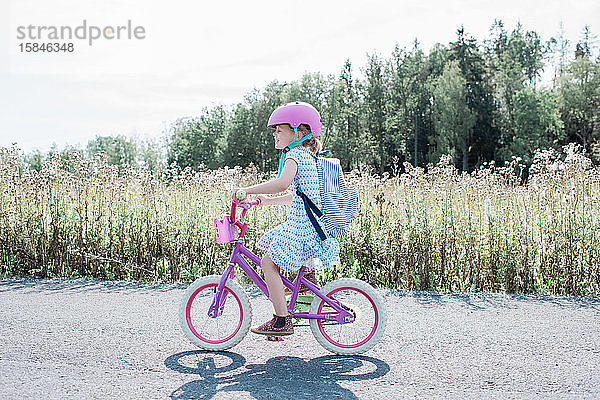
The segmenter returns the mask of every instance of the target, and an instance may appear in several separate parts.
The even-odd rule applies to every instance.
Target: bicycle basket
[[[216,238],[216,243],[230,243],[238,239],[239,235],[238,226],[234,224],[230,223],[229,216],[227,215],[220,219],[214,219]]]

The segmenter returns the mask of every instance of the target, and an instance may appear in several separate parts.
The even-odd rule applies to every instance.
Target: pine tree
[[[436,132],[435,142],[436,147],[433,153],[433,160],[444,154],[450,154],[456,163],[458,153],[462,158],[462,169],[466,171],[468,167],[468,146],[477,118],[467,105],[468,89],[467,81],[462,74],[458,61],[454,60],[447,64],[442,75],[438,78],[434,93],[433,107],[434,111],[434,125]]]

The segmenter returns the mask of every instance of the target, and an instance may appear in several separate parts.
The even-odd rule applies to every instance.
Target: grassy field
[[[321,278],[327,280],[342,276],[354,276],[379,286],[417,290],[432,290],[448,292],[501,292],[599,296],[600,292],[600,171],[576,147],[569,146],[560,155],[547,151],[538,152],[524,185],[523,168],[518,159],[504,166],[486,165],[469,174],[459,172],[444,158],[424,171],[407,166],[407,172],[399,176],[376,176],[367,171],[352,171],[347,178],[359,190],[359,214],[349,233],[341,242],[342,267],[323,271]],[[60,160],[57,156],[39,172],[27,170],[16,149],[0,149],[0,276],[67,277],[160,281],[188,281],[202,275],[221,272],[231,251],[231,245],[217,245],[214,239],[213,218],[228,214],[231,189],[239,185],[249,185],[269,178],[258,174],[254,168],[193,171],[168,170],[159,177],[142,169],[118,170],[99,159],[82,161],[75,152],[71,161]],[[261,234],[286,219],[287,207],[275,206],[253,209],[248,213],[249,229],[246,242],[249,248],[261,255],[255,244]]]

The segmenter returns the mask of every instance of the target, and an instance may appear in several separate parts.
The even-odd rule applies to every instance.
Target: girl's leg
[[[288,315],[287,306],[284,293],[284,286],[279,273],[279,267],[275,265],[266,253],[261,262],[261,268],[264,274],[265,279],[270,297],[274,307],[275,314],[282,317]]]
[[[250,330],[255,333],[273,336],[290,335],[294,333],[294,328],[291,314],[288,313],[287,306],[284,294],[284,286],[279,273],[279,269],[266,254],[261,261],[261,268],[263,272],[269,293],[271,302],[273,303],[275,314],[273,318],[260,326]]]

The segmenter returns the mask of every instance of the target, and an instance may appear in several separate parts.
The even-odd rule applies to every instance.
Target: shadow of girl
[[[218,392],[240,391],[247,392],[256,399],[276,399],[280,400],[328,398],[357,399],[353,392],[340,386],[337,382],[344,381],[372,380],[383,376],[389,372],[389,365],[379,359],[363,356],[325,356],[307,360],[296,357],[283,356],[271,358],[264,364],[251,364],[245,365],[245,370],[235,374],[226,374],[244,365],[245,359],[237,353],[192,351],[171,356],[165,362],[166,366],[178,372],[189,374],[199,375],[203,378],[185,384],[171,394],[172,399],[210,399]]]

